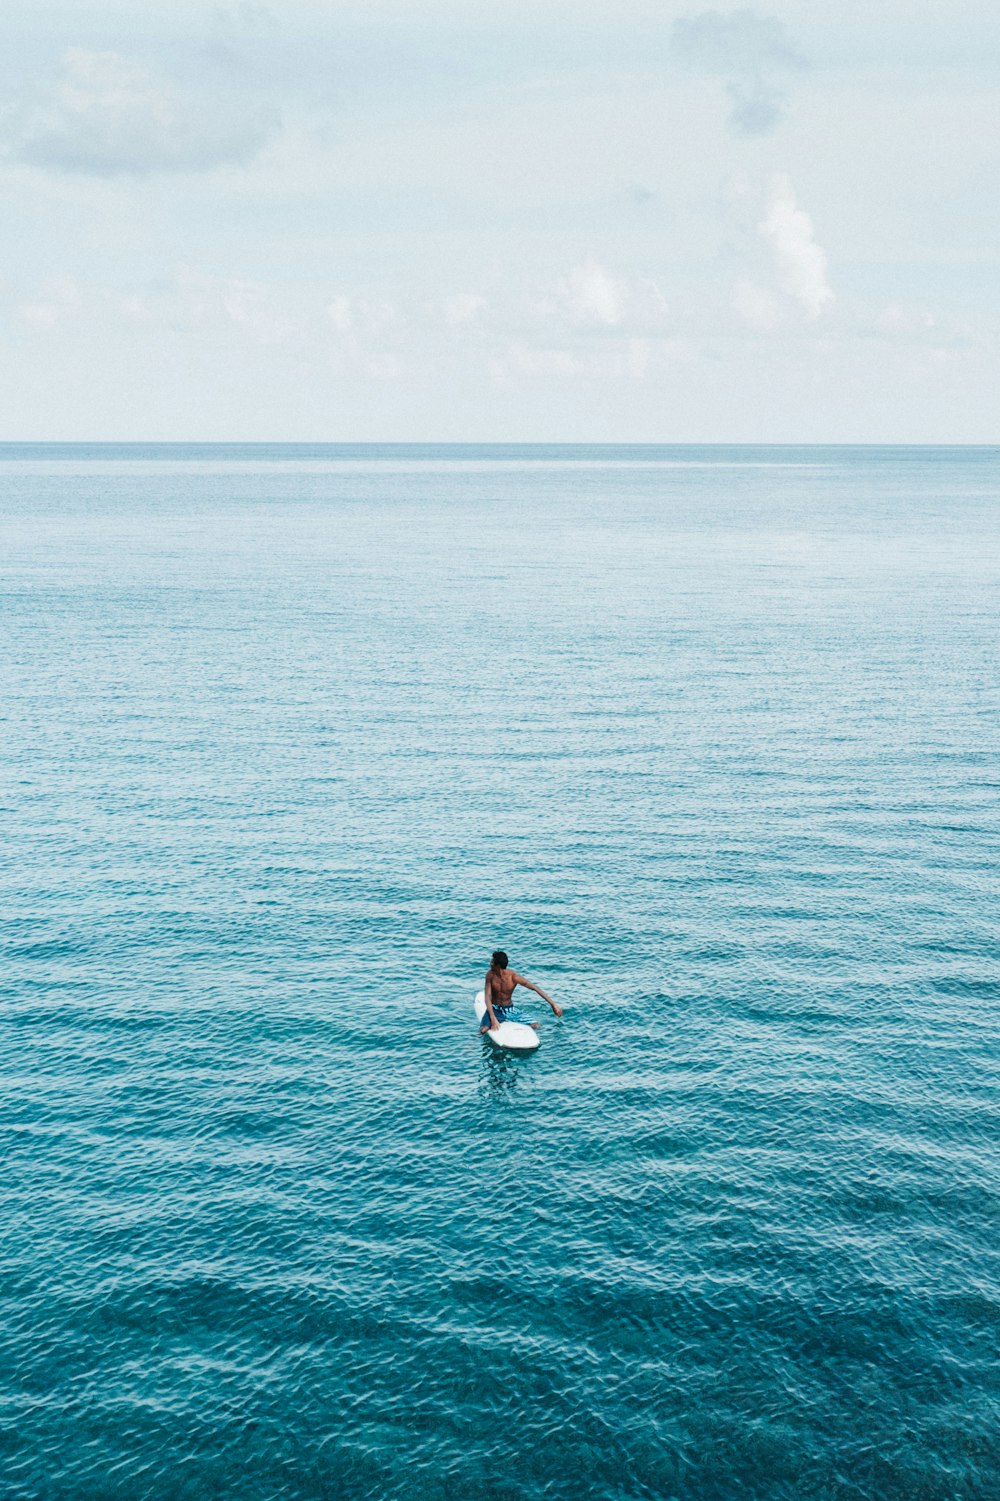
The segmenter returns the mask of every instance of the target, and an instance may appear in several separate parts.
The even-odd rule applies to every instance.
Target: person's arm
[[[493,1009],[491,991],[492,993],[492,979],[489,973],[486,976],[484,986],[484,996],[489,1023],[488,1025],[481,1028],[482,1032],[495,1029],[498,1025]]]
[[[520,985],[540,995],[550,1006],[553,1012],[557,1017],[563,1014],[562,1009],[538,986],[525,977],[515,973],[515,986]]]

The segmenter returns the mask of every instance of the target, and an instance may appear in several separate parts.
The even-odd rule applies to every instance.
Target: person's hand
[[[553,1005],[553,1012],[556,1017],[560,1017],[564,1014],[562,1008],[557,1005]]]

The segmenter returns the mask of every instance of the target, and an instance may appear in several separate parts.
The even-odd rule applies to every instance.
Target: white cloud
[[[150,323],[155,315],[147,297],[140,293],[108,291],[105,295],[110,306],[128,323],[141,324]]]
[[[238,0],[238,3],[215,5],[209,17],[213,31],[229,36],[233,35],[240,37],[248,33],[271,32],[277,30],[279,24],[276,15],[268,6],[255,0]]]
[[[18,317],[28,327],[38,331],[47,332],[53,331],[59,324],[61,320],[60,310],[56,304],[51,302],[36,302],[21,304],[17,311]]]
[[[590,261],[573,269],[560,289],[564,304],[573,320],[579,323],[612,327],[620,325],[625,315],[627,292],[625,284],[612,276],[595,262]]]
[[[787,105],[786,77],[804,67],[806,63],[781,20],[746,8],[726,14],[710,10],[694,16],[678,18],[671,32],[671,48],[675,55],[693,69],[725,79],[732,104],[728,124],[738,135],[764,134],[783,120]]]
[[[921,345],[939,350],[969,348],[975,341],[975,331],[967,322],[942,317],[924,306],[893,303],[882,308],[875,317],[870,330],[875,336],[892,343]]]
[[[378,379],[394,381],[400,379],[404,372],[404,368],[399,358],[392,353],[371,355],[363,359],[363,367],[368,374]]]
[[[54,279],[44,284],[37,298],[23,303],[16,310],[19,321],[26,327],[36,332],[47,333],[55,332],[78,314],[82,305],[80,289],[75,279],[67,276]]]
[[[153,339],[165,334],[191,341],[191,346],[240,352],[241,359],[263,354],[325,369],[361,370],[380,379],[399,379],[405,372],[413,324],[392,301],[340,292],[331,298],[317,286],[297,287],[234,275],[217,275],[190,264],[180,263],[168,274],[137,287],[80,286],[68,276],[40,284],[12,310],[23,329],[46,335],[68,331],[71,323],[98,341]]]
[[[883,309],[876,319],[875,325],[878,332],[890,336],[915,337],[919,338],[933,333],[937,326],[937,319],[926,309],[892,304]]]
[[[447,299],[444,306],[445,320],[450,327],[460,327],[475,322],[486,308],[486,300],[477,294],[462,292],[454,295]]]
[[[519,373],[530,375],[540,375],[573,376],[579,373],[579,364],[569,351],[555,348],[538,348],[521,343],[510,346],[507,359],[508,366]]]
[[[347,332],[352,328],[354,321],[353,311],[351,299],[345,295],[341,294],[334,297],[327,306],[326,311],[327,315],[337,332]]]
[[[174,310],[181,313],[181,321],[193,326],[234,325],[248,331],[263,331],[268,325],[268,289],[260,282],[238,277],[214,277],[187,266],[182,266],[176,271],[174,289]]]
[[[157,173],[202,171],[228,164],[245,164],[255,157],[280,123],[272,112],[255,106],[248,108],[205,94],[184,94],[168,82],[155,77],[119,53],[72,49],[63,56],[62,74],[49,100],[40,106],[23,108],[15,115],[7,149],[17,160],[45,168],[96,176],[149,175]]]
[[[554,304],[543,300],[532,304],[532,315],[540,321],[549,321],[554,315],[567,321],[581,334],[617,331],[643,336],[658,336],[665,332],[669,310],[666,300],[656,283],[646,278],[629,278],[615,275],[591,259],[573,268],[557,287],[557,298]]]
[[[775,174],[771,179],[764,215],[757,226],[758,232],[773,252],[780,286],[800,306],[811,320],[818,318],[835,297],[827,278],[827,256],[816,240],[811,217],[798,206],[791,182],[786,174]]]

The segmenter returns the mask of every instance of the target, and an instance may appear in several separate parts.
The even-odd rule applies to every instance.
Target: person
[[[512,1001],[513,990],[519,985],[540,995],[550,1006],[555,1016],[563,1015],[561,1008],[537,985],[508,967],[508,955],[502,950],[493,951],[491,966],[485,978],[484,991],[486,1013],[481,1030],[482,1034],[492,1030],[501,1022],[508,1020],[526,1020],[515,1011]],[[537,1031],[538,1023],[530,1023]]]

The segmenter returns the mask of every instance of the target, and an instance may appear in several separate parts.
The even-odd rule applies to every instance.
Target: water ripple
[[[996,1354],[1000,1322],[996,1129],[1000,718],[993,629],[1000,593],[994,456],[978,451],[449,453],[330,453],[289,451],[1,453],[3,761],[3,1167],[0,1454],[3,1501],[408,1499],[424,1501],[733,1501],[991,1501],[1000,1491]],[[471,991],[496,941],[567,1006],[531,1058],[498,1057],[472,1026]]]

